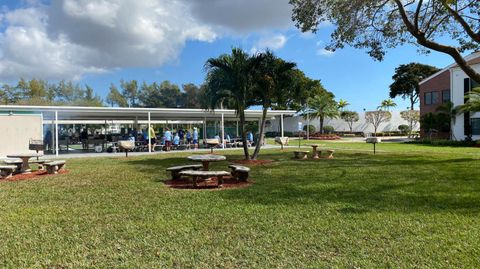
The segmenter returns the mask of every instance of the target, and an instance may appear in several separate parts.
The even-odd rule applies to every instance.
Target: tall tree
[[[106,100],[109,105],[113,107],[113,106],[124,107],[128,107],[128,103],[126,99],[119,91],[117,87],[113,84],[111,84],[109,90],[110,88],[110,90],[107,96]]]
[[[350,105],[346,100],[340,99],[338,102],[338,107],[340,111],[344,111],[345,108]]]
[[[163,107],[172,108],[182,107],[183,106],[182,101],[182,96],[181,92],[179,88],[176,84],[174,84],[169,81],[163,81],[159,86],[161,97],[163,103]]]
[[[354,123],[359,121],[359,115],[358,113],[354,111],[350,111],[346,110],[347,111],[342,111],[340,114],[340,118],[345,121],[348,125],[351,133],[352,131],[353,133],[353,125]]]
[[[317,87],[322,88],[323,90],[318,94],[308,100],[308,115],[312,117],[317,117],[319,120],[320,128],[319,132],[323,134],[324,130],[323,130],[325,118],[336,118],[339,114],[338,105],[334,98],[335,98],[334,94],[324,89],[319,80],[317,83]],[[304,110],[303,112],[304,118],[307,114],[307,111]]]
[[[415,44],[427,51],[432,50],[450,55],[461,69],[470,77],[480,83],[480,72],[475,71],[464,59],[461,54],[464,51],[480,49],[480,0],[421,0],[417,1],[395,0],[364,0],[360,1],[344,0],[289,0],[293,7],[293,19],[302,31],[311,31],[316,32],[321,22],[332,22],[336,27],[331,36],[332,41],[326,49],[334,50],[349,45],[358,48],[366,48],[371,56],[378,60],[383,60],[386,50],[406,43]]]
[[[410,137],[412,133],[413,130],[416,126],[420,120],[420,111],[416,110],[408,110],[404,111],[401,111],[400,114],[402,118],[403,119],[408,122],[409,127],[409,131],[408,136]]]
[[[395,100],[390,99],[386,99],[382,101],[380,106],[376,109],[383,110],[391,111],[389,110],[397,106],[397,104],[393,101]]]
[[[256,104],[262,107],[262,116],[259,128],[259,136],[253,153],[250,159],[255,159],[259,156],[260,149],[263,143],[263,139],[268,109],[272,108],[273,103],[278,103],[284,100],[283,96],[288,95],[293,95],[291,86],[293,85],[291,73],[297,65],[291,62],[287,62],[274,55],[271,51],[268,50],[261,55],[262,60],[260,66],[254,73],[254,81],[253,94],[256,100]]]
[[[439,71],[439,69],[433,66],[416,63],[410,63],[408,64],[403,64],[399,66],[395,69],[395,73],[392,77],[394,82],[390,85],[390,92],[389,94],[390,98],[394,98],[400,95],[404,100],[407,99],[410,101],[410,109],[413,110],[415,105],[419,100],[419,83],[424,79]]]
[[[250,106],[255,104],[252,91],[254,85],[253,80],[254,74],[256,70],[261,65],[262,58],[257,55],[251,56],[241,49],[233,48],[230,54],[225,54],[218,57],[208,59],[205,66],[207,71],[206,88],[204,97],[206,108],[215,109],[219,104],[225,100],[231,104],[239,116],[239,127],[241,132],[245,159],[250,159],[246,140],[247,132],[245,125],[246,121],[245,114],[245,110]]]
[[[201,108],[201,104],[199,98],[200,92],[200,88],[194,84],[193,83],[189,83],[187,84],[183,84],[182,86],[183,92],[184,106],[187,108]]]
[[[138,84],[136,80],[127,81],[121,80],[120,82],[120,86],[122,89],[122,93],[125,97],[127,101],[129,107],[137,107],[138,105],[138,93],[139,95],[138,88]]]

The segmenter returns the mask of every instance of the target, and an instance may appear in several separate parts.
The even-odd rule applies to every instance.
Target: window
[[[472,118],[471,121],[472,135],[480,135],[480,118]]]
[[[426,92],[424,98],[425,96],[425,105],[439,104],[439,92]]]
[[[443,90],[442,93],[442,103],[446,103],[450,102],[450,90]]]

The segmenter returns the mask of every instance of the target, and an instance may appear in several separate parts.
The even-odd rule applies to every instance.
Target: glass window
[[[432,93],[430,92],[426,92],[424,98],[425,105],[431,105],[432,103]]]
[[[472,135],[480,135],[480,118],[472,118],[471,121]]]
[[[446,90],[442,91],[442,103],[446,103],[450,102],[450,90]]]
[[[432,92],[432,104],[439,104],[440,99],[439,94],[439,92]]]

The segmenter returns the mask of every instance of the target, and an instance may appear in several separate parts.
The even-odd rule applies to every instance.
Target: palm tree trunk
[[[243,148],[244,150],[244,154],[245,160],[249,160],[250,158],[247,142],[246,131],[244,125],[245,127],[245,116],[244,111],[240,111],[239,115],[240,117],[239,126],[241,131]]]
[[[260,150],[261,146],[263,143],[263,136],[265,129],[265,125],[267,114],[267,108],[265,107],[264,106],[263,110],[261,122],[259,130],[259,138],[257,139],[257,143],[253,154],[251,157],[252,160],[254,160],[258,157]]]
[[[324,134],[323,126],[324,122],[324,120],[323,116],[321,116],[319,117],[320,123],[320,127],[319,125],[320,129],[320,134]]]

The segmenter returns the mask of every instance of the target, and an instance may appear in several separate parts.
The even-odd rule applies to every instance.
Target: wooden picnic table
[[[29,160],[34,157],[42,157],[43,155],[44,154],[30,153],[25,153],[21,154],[17,154],[7,155],[7,158],[18,158],[22,160],[22,165],[20,171],[21,174],[31,173],[31,168],[29,165]]]
[[[209,163],[211,162],[215,162],[222,161],[226,160],[226,157],[221,155],[205,154],[207,155],[193,155],[186,157],[190,160],[193,161],[197,161],[202,162],[203,167],[203,171],[209,171]]]

